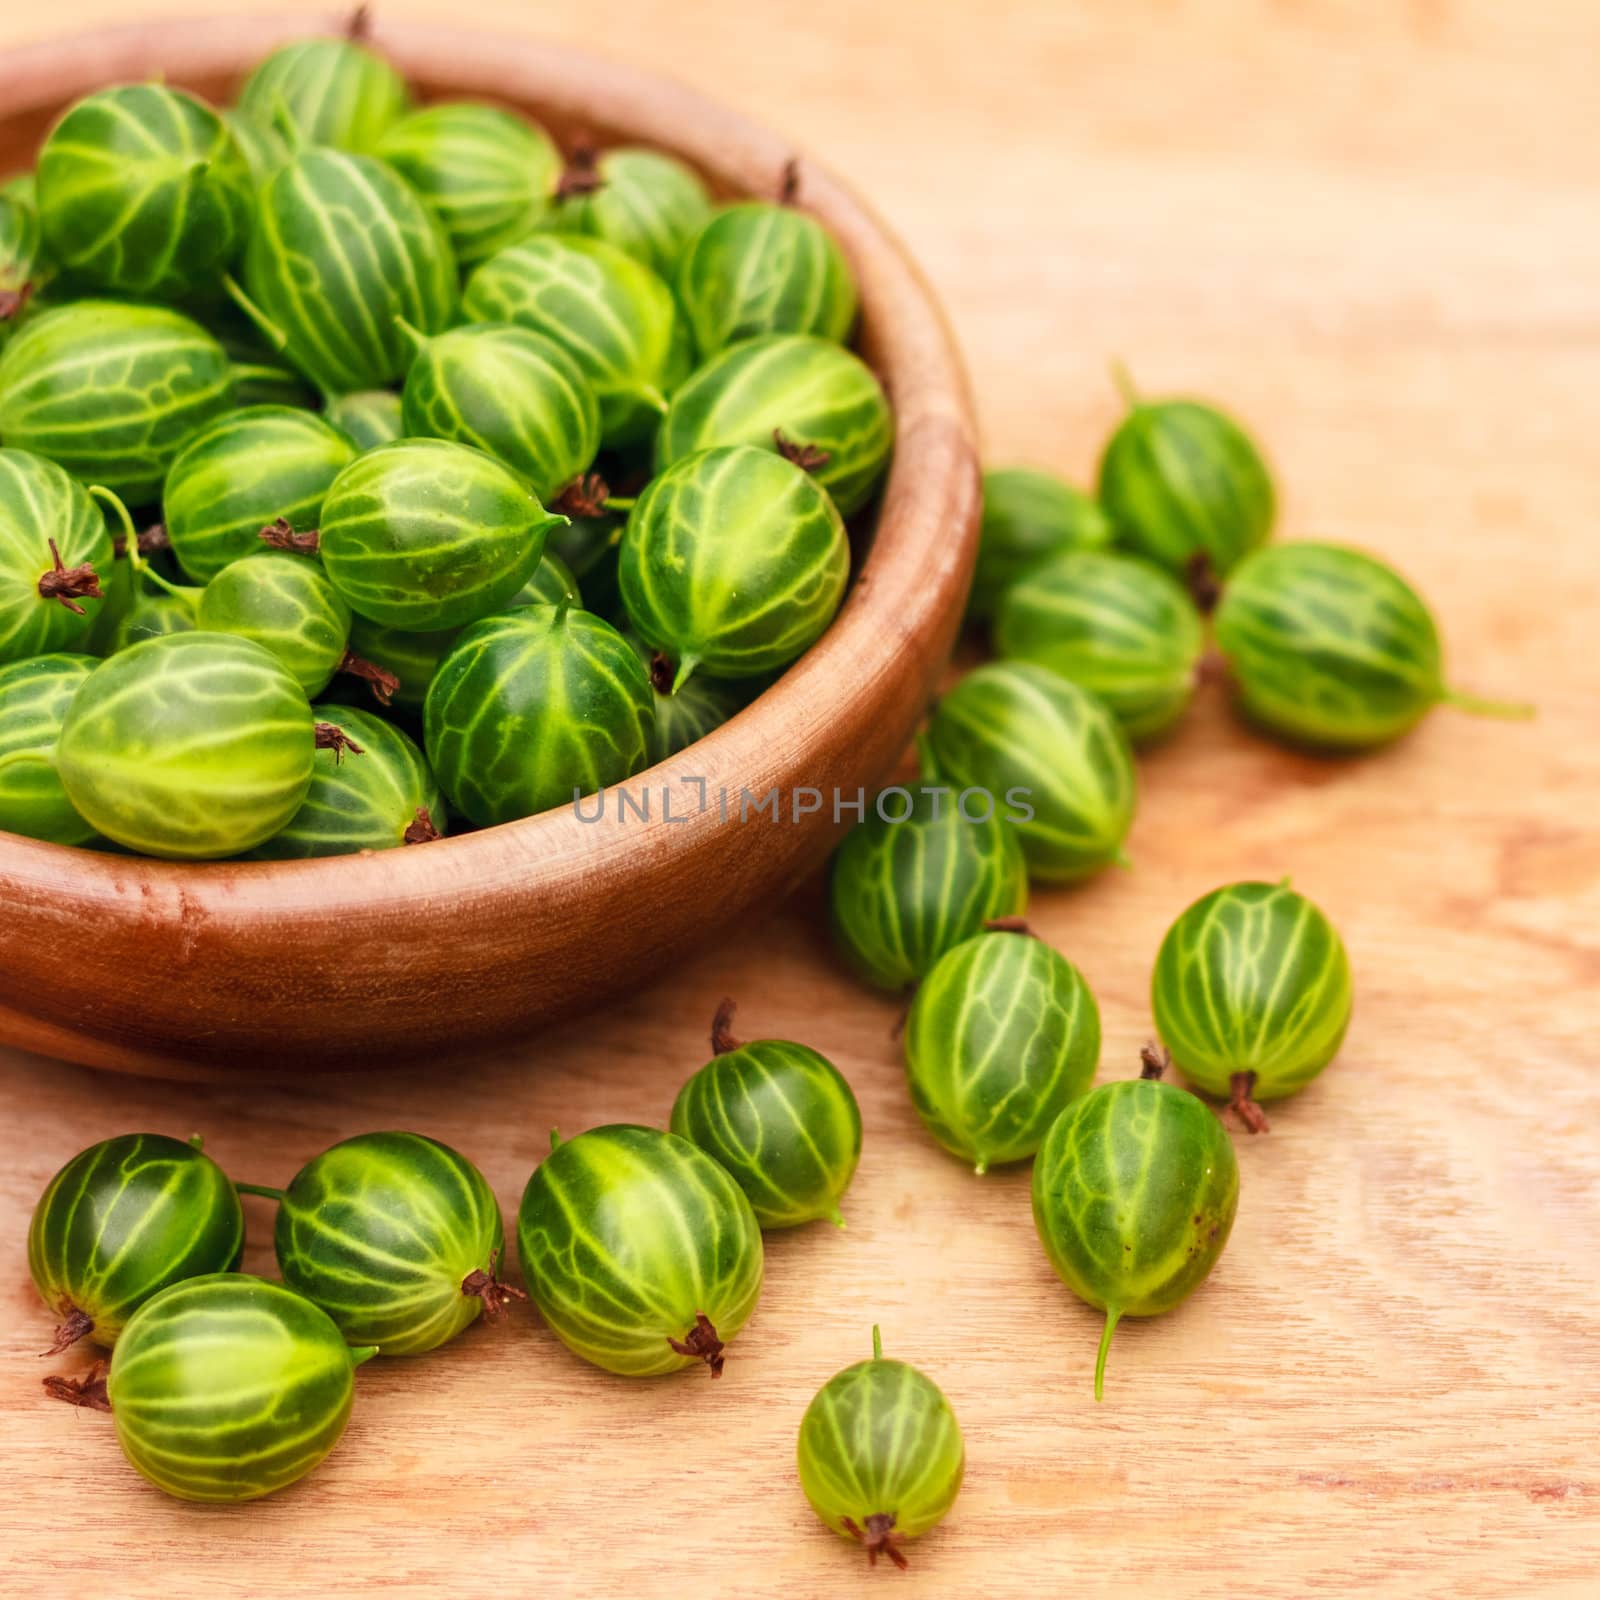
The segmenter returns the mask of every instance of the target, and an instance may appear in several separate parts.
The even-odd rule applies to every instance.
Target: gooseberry
[[[309,38],[276,48],[250,72],[239,93],[239,112],[265,127],[283,129],[300,145],[319,144],[356,152],[373,152],[388,129],[405,114],[411,101],[407,85],[395,69],[355,38]]]
[[[61,844],[83,844],[94,838],[94,831],[71,806],[51,758],[71,699],[96,664],[88,657],[70,654],[43,654],[0,667],[0,830]]]
[[[1028,468],[1005,468],[988,471],[983,478],[983,506],[979,550],[966,614],[977,620],[991,619],[1010,585],[1047,559],[1071,550],[1104,548],[1114,542],[1115,530],[1109,517],[1095,500],[1050,473]]]
[[[405,433],[400,394],[387,390],[364,390],[342,395],[331,401],[323,414],[326,421],[348,438],[359,453],[403,437]]]
[[[622,147],[597,154],[586,146],[575,151],[555,187],[540,226],[557,233],[589,235],[613,244],[670,281],[684,247],[711,216],[711,201],[697,173],[676,158],[656,150]]]

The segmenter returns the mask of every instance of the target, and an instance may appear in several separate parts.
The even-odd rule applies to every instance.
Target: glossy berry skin
[[[483,827],[510,821],[560,806],[633,775],[647,763],[652,727],[652,689],[634,647],[604,620],[569,607],[535,605],[491,617],[464,631],[434,676],[424,707],[425,745],[431,765],[453,807]]]
[[[721,1371],[721,1345],[731,1341],[752,1315],[762,1286],[763,1250],[759,1226],[744,1192],[718,1163],[684,1138],[635,1125],[599,1127],[556,1146],[530,1177],[518,1215],[518,1252],[527,1292],[555,1334],[577,1355],[606,1370],[631,1377],[672,1373],[705,1358],[714,1376]],[[710,1331],[696,1338],[700,1317],[707,1319]]]
[[[1243,562],[1229,579],[1215,617],[1216,642],[1226,660],[1243,710],[1258,726],[1296,743],[1334,750],[1362,750],[1404,735],[1438,703],[1456,699],[1471,710],[1477,703],[1451,694],[1444,683],[1441,645],[1434,620],[1421,598],[1391,567],[1361,552],[1337,545],[1297,542],[1265,548]]]
[[[1126,547],[1182,575],[1198,557],[1218,576],[1225,576],[1253,549],[1269,538],[1276,513],[1276,495],[1268,469],[1250,438],[1236,422],[1213,407],[1185,400],[1136,402],[1108,445],[1100,463],[1098,495]]]
[[[678,262],[675,287],[702,362],[742,339],[773,333],[815,334],[838,343],[848,338],[858,308],[854,279],[842,251],[820,222],[796,210],[758,200],[727,206],[714,215],[686,245]]]
[[[375,448],[356,458],[335,480],[323,502],[320,552],[330,579],[353,610],[379,624],[416,632],[459,627],[498,611],[511,601],[538,565],[548,529],[562,519],[547,513],[532,489],[508,467],[482,451],[450,441],[408,438]]]
[[[96,664],[92,658],[73,654],[44,654],[0,666],[0,830],[58,844],[83,844],[94,838],[94,829],[72,808],[51,759],[65,716],[76,692]],[[4,758],[26,752],[40,759],[9,762]]]
[[[409,1131],[359,1134],[330,1148],[300,1170],[280,1200],[275,1233],[276,1256],[285,1283],[329,1313],[347,1343],[376,1346],[384,1356],[419,1355],[453,1339],[500,1299],[484,1300],[505,1241],[498,1206],[487,1181],[473,1164],[451,1147]]]
[[[670,281],[686,245],[711,216],[712,206],[705,187],[693,170],[672,156],[645,148],[617,148],[602,153],[594,164],[598,186],[588,190],[581,185],[564,197],[559,191],[552,197],[540,226],[556,233],[587,235],[610,243]]]
[[[630,515],[618,558],[621,593],[633,628],[648,645],[666,654],[676,667],[675,684],[680,685],[697,669],[715,678],[747,678],[788,664],[812,645],[830,623],[842,599],[849,572],[849,549],[842,520],[830,497],[801,469],[773,453],[746,446],[704,451],[669,468],[645,487]]]
[[[1050,473],[1028,468],[999,468],[984,474],[983,505],[979,552],[967,609],[968,617],[982,622],[994,616],[1007,589],[1035,567],[1067,551],[1104,549],[1114,541],[1116,531],[1108,515],[1094,499]]]
[[[360,153],[371,152],[409,107],[410,94],[401,75],[382,58],[356,41],[339,38],[312,38],[289,43],[271,52],[246,78],[239,95],[239,114],[266,128],[286,127],[300,146],[322,145]]]
[[[177,1283],[143,1305],[125,1329],[112,1360],[106,1389],[119,1442],[130,1463],[159,1489],[181,1500],[237,1503],[271,1494],[304,1476],[331,1452],[344,1431],[353,1402],[353,1368],[377,1352],[371,1348],[351,1349],[326,1313],[284,1285],[239,1273],[222,1273]]]
[[[242,248],[249,228],[254,186],[249,165],[225,123],[207,104],[180,90],[152,83],[105,88],[74,103],[54,126],[40,149],[36,175],[39,217],[50,256],[79,283],[109,294],[180,301],[212,288]]]
[[[952,1408],[941,1390],[914,1366],[884,1357],[874,1328],[874,1357],[838,1372],[813,1398],[801,1422],[796,1460],[802,1489],[817,1516],[838,1535],[864,1544],[872,1565],[882,1553],[898,1567],[908,1566],[898,1542],[928,1532],[951,1510],[964,1476],[964,1442]]]
[[[443,103],[416,110],[391,126],[377,146],[376,154],[391,164],[438,213],[463,271],[529,235],[545,217],[561,166],[561,155],[544,129],[503,108],[483,104]]]
[[[199,601],[195,622],[201,630],[249,638],[269,649],[294,677],[308,697],[317,694],[329,683],[346,651],[352,613],[314,557],[263,548],[257,553],[230,564],[205,587]]]
[[[33,1212],[28,1235],[29,1270],[40,1296],[63,1321],[57,1349],[83,1336],[108,1349],[115,1345],[134,1312],[159,1292],[184,1278],[229,1271],[237,1264],[244,1242],[244,1219],[236,1192],[221,1168],[194,1145],[158,1134],[129,1134],[105,1140],[80,1152],[51,1179]]]
[[[293,676],[268,650],[248,639],[195,631],[144,640],[102,662],[79,689],[67,714],[54,760],[70,802],[97,831],[134,851],[177,859],[217,859],[250,849],[278,832],[299,811],[313,772],[314,729],[309,703]]]
[[[319,704],[312,707],[314,721],[335,726],[359,749],[317,749],[312,780],[301,807],[285,827],[250,853],[254,859],[307,859],[423,844],[448,832],[448,816],[440,790],[421,751],[405,733],[382,718],[355,707]]]
[[[392,168],[372,157],[308,147],[275,172],[260,191],[256,221],[244,259],[244,286],[253,304],[270,325],[286,358],[327,395],[384,387],[402,376],[412,354],[401,320],[425,335],[441,332],[456,311],[456,266],[439,219]]]
[[[916,992],[904,1031],[904,1053],[911,1098],[921,1120],[940,1145],[984,1173],[990,1166],[1023,1160],[1035,1153],[1061,1109],[1089,1089],[1099,1060],[1101,1029],[1096,1001],[1078,970],[1048,945],[1022,932],[981,932],[941,957]]]
[[[999,603],[993,642],[1000,658],[1033,661],[1099,696],[1114,714],[1132,741],[1150,740],[1168,731],[1184,713],[1195,691],[1205,640],[1201,617],[1187,590],[1167,571],[1141,559],[1110,551],[1080,550],[1053,557],[1013,583]]]
[[[162,492],[162,511],[173,552],[183,570],[200,584],[210,581],[232,562],[262,550],[261,530],[282,518],[299,534],[318,528],[325,493],[357,452],[347,436],[321,417],[300,408],[271,404],[244,407],[216,420],[191,438],[168,468]]]
[[[1248,1094],[1254,1100],[1278,1099],[1296,1093],[1322,1071],[1342,1045],[1353,1008],[1352,975],[1343,941],[1325,914],[1284,882],[1243,882],[1216,889],[1187,908],[1168,931],[1158,954],[1152,981],[1152,1004],[1158,1033],[1186,1077],[1212,1095],[1230,1097],[1236,1074],[1249,1074]]]
[[[988,789],[1003,816],[1031,809],[1032,816],[1015,822],[1031,877],[1048,882],[1077,882],[1120,858],[1136,805],[1136,778],[1127,738],[1107,706],[1095,696],[1032,662],[991,662],[969,673],[940,701],[928,729],[928,744],[942,774],[958,786]],[[1018,804],[1015,809],[1006,797],[1015,791]]]
[[[390,390],[366,390],[343,395],[330,402],[323,414],[326,421],[349,439],[359,453],[405,436],[401,396]]]
[[[836,343],[811,335],[778,334],[740,341],[705,363],[675,394],[657,436],[657,466],[666,467],[701,449],[744,444],[777,451],[780,437],[792,449],[808,448],[824,457],[807,470],[831,494],[842,516],[850,517],[870,500],[886,470],[894,438],[894,420],[880,382],[863,361]]]
[[[537,496],[548,502],[591,465],[600,445],[600,408],[582,372],[563,348],[547,338],[511,324],[477,323],[451,330],[423,343],[407,375],[402,398],[403,425],[408,435],[452,440],[486,451],[527,479]]]
[[[599,401],[603,439],[613,448],[647,438],[691,368],[688,335],[668,286],[649,268],[602,239],[538,233],[489,257],[471,274],[463,294],[462,311],[471,322],[509,322],[551,339],[573,359]]]
[[[169,465],[193,435],[233,406],[235,379],[222,345],[188,316],[157,306],[84,299],[32,317],[13,334],[0,357],[0,436],[8,446],[48,457],[82,483],[105,486],[134,507],[155,501]]]
[[[114,549],[101,512],[86,491],[53,462],[28,450],[0,448],[0,664],[54,651],[84,649],[105,601],[79,586],[61,592],[71,604],[50,589],[58,570],[90,566],[97,579],[110,580]]]
[[[862,1139],[860,1109],[846,1080],[826,1057],[803,1045],[772,1039],[739,1044],[722,1052],[685,1082],[672,1108],[670,1130],[698,1146],[725,1168],[747,1196],[762,1229],[783,1229],[824,1218],[844,1226],[838,1205],[858,1165]]]
[[[1239,1176],[1232,1145],[1217,1116],[1197,1097],[1174,1086],[1143,1078],[1105,1084],[1069,1104],[1047,1134],[1032,1171],[1035,1226],[1054,1271],[1077,1297],[1107,1314],[1095,1371],[1095,1399],[1102,1398],[1104,1365],[1112,1334],[1121,1316],[1149,1316],[1170,1310],[1189,1296],[1211,1271],[1226,1244],[1237,1208]]]
[[[1028,899],[1027,869],[1018,835],[998,811],[970,802],[971,820],[961,809],[955,789],[926,776],[908,803],[890,795],[847,835],[834,857],[830,878],[831,926],[836,947],[858,974],[877,987],[896,991],[925,978],[944,954],[980,932],[989,920],[1022,914]]]

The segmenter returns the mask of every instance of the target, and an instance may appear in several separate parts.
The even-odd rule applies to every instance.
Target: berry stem
[[[382,706],[390,706],[393,696],[401,688],[401,681],[396,674],[347,649],[340,661],[336,671],[365,681],[370,685],[373,696]]]
[[[1452,706],[1470,715],[1506,720],[1532,720],[1537,714],[1537,708],[1530,703],[1500,700],[1481,697],[1447,688],[1441,692],[1440,702]]]
[[[1138,410],[1143,403],[1141,396],[1126,364],[1119,358],[1111,362],[1111,375],[1116,388],[1130,410]]]
[[[416,811],[414,820],[405,829],[402,837],[404,846],[428,843],[439,839],[441,835],[431,816],[428,806],[419,806]]]
[[[240,1195],[249,1195],[264,1198],[280,1203],[286,1200],[286,1193],[283,1189],[240,1182],[235,1182],[233,1186]]]
[[[57,600],[70,611],[80,616],[87,615],[86,609],[80,602],[82,598],[102,598],[98,574],[92,564],[85,563],[69,568],[64,565],[55,538],[47,540],[53,565],[40,576],[37,587],[39,595],[46,600]]]
[[[673,680],[671,692],[675,694],[687,683],[698,665],[698,659],[691,655],[685,655],[680,660]]]
[[[880,1326],[874,1323],[872,1330],[873,1360],[883,1360],[883,1352]]]
[[[46,1394],[55,1399],[80,1407],[109,1413],[112,1409],[108,1395],[106,1378],[108,1362],[99,1360],[82,1378],[72,1378],[54,1375],[45,1377],[42,1382]]]
[[[60,1354],[91,1333],[94,1327],[94,1321],[86,1312],[68,1303],[63,1303],[61,1309],[64,1313],[62,1321],[55,1331],[52,1345],[40,1354],[42,1358]]]
[[[1098,1350],[1095,1369],[1094,1386],[1095,1398],[1097,1402],[1103,1401],[1104,1370],[1113,1335],[1122,1314],[1121,1308],[1108,1305],[1105,1309],[1106,1313],[1105,1322]]]
[[[1233,1073],[1230,1078],[1230,1106],[1245,1129],[1254,1134],[1270,1132],[1270,1124],[1259,1106],[1252,1097],[1258,1074],[1252,1070]]]
[[[1160,1081],[1171,1062],[1171,1055],[1165,1048],[1154,1041],[1149,1041],[1140,1049],[1141,1078],[1148,1081]]]
[[[282,352],[287,345],[287,336],[250,298],[230,272],[223,277],[223,289],[275,350]],[[291,144],[298,144],[298,132],[281,101],[279,109],[283,114],[283,121],[288,125],[284,136],[294,135]]]
[[[487,1268],[473,1270],[462,1281],[461,1292],[464,1297],[477,1297],[482,1301],[485,1320],[494,1321],[499,1317],[510,1299],[527,1301],[527,1293],[519,1287],[502,1282],[497,1275],[497,1264],[501,1255],[501,1249],[497,1247],[491,1254]]]
[[[696,1311],[694,1324],[682,1340],[667,1335],[668,1345],[680,1356],[703,1360],[708,1366],[712,1378],[720,1378],[725,1364],[724,1345],[718,1336],[714,1325],[703,1311]]]
[[[741,1048],[742,1041],[731,1033],[731,1024],[737,1008],[736,1003],[731,997],[724,997],[717,1007],[712,1024],[710,1041],[713,1054],[719,1056]]]

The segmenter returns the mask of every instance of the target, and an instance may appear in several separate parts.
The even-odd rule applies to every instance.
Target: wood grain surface
[[[1228,402],[1266,441],[1284,487],[1284,534],[1358,541],[1397,561],[1436,605],[1462,686],[1536,700],[1537,722],[1502,726],[1441,711],[1399,747],[1362,761],[1313,762],[1247,736],[1213,695],[1144,767],[1132,871],[1035,899],[1035,924],[1085,969],[1105,1012],[1104,1076],[1127,1071],[1148,1028],[1149,964],[1170,918],[1218,881],[1291,873],[1343,929],[1356,967],[1357,1015],[1341,1059],[1241,1152],[1240,1222],[1213,1279],[1178,1313],[1119,1331],[1101,1407],[1089,1390],[1097,1320],[1052,1278],[1032,1234],[1025,1170],[973,1178],[920,1133],[889,1035],[897,1007],[855,988],[830,957],[815,890],[772,908],[628,1002],[465,1068],[202,1088],[142,1083],[14,1055],[0,1063],[0,1593],[10,1596],[573,1595],[836,1596],[898,1586],[936,1595],[1583,1597],[1600,1588],[1600,828],[1600,545],[1600,212],[1593,200],[1592,76],[1600,19],[1588,2],[1044,0],[807,0],[608,0],[595,7],[538,7],[537,26],[656,65],[771,120],[855,180],[916,251],[963,334],[991,453],[1087,474],[1117,408],[1105,364],[1120,354],[1150,392],[1182,388]],[[236,1176],[274,1184],[335,1138],[370,1127],[409,1126],[456,1143],[484,1167],[510,1213],[552,1125],[663,1119],[722,993],[738,996],[744,1033],[799,1036],[836,1059],[862,1098],[867,1144],[842,1235],[822,1226],[769,1241],[767,1291],[723,1378],[626,1383],[577,1364],[530,1315],[414,1362],[365,1366],[349,1434],[319,1473],[271,1502],[225,1511],[170,1503],[125,1468],[104,1418],[45,1404],[37,1385],[47,1322],[25,1278],[26,1214],[50,1171],[84,1143],[131,1127],[196,1132]],[[947,1524],[911,1549],[911,1573],[876,1572],[811,1518],[792,1473],[794,1431],[815,1387],[867,1351],[870,1323],[950,1394],[968,1440],[969,1480]],[[0,41],[116,15],[127,5],[65,0],[0,21]],[[251,1200],[249,1267],[269,1267],[270,1209]],[[483,24],[535,26],[521,0],[478,0]]]

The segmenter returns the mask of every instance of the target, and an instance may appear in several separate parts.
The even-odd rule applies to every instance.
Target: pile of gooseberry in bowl
[[[0,516],[0,1040],[93,1064],[163,1073],[341,1062],[475,1045],[612,993],[818,865],[924,713],[959,626],[978,532],[978,468],[969,405],[949,335],[914,267],[859,202],[780,139],[673,86],[565,50],[398,26],[375,37],[294,40],[281,22],[242,20],[111,33],[90,54],[59,44],[11,54],[0,71]]]

